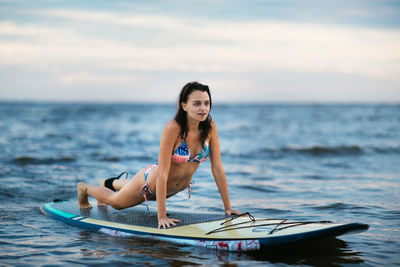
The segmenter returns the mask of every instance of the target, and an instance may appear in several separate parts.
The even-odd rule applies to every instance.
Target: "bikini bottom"
[[[144,173],[145,183],[141,189],[138,191],[144,196],[146,203],[146,205],[148,200],[155,200],[156,198],[156,194],[150,190],[149,185],[147,181],[149,173],[151,172],[154,167],[158,166],[158,163],[155,163],[148,166],[144,169]],[[193,190],[192,185],[195,182],[193,181],[189,184],[188,189],[188,197],[190,200],[190,194],[191,194]],[[168,195],[167,193],[167,197],[171,195],[173,194]]]
[[[148,182],[147,183],[148,176],[152,169],[158,165],[159,164],[155,163],[148,166],[144,169],[144,173],[145,183],[141,189],[139,191],[144,197],[147,204],[147,200],[155,200],[156,196],[156,194],[150,190]]]

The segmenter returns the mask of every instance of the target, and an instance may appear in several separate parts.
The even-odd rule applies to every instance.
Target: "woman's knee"
[[[126,208],[127,206],[120,202],[117,198],[113,197],[111,197],[108,204],[113,208],[117,210],[120,210]]]
[[[109,204],[111,207],[117,210],[119,210],[135,206],[143,202],[144,201],[144,197],[142,200],[142,197],[137,197],[139,198],[133,198],[129,201],[122,201],[115,198],[112,199]]]
[[[117,210],[120,210],[126,208],[118,204],[112,204],[111,207]]]
[[[128,207],[129,207],[129,206],[118,204],[120,203],[111,203],[110,206],[115,209],[118,210],[124,209]]]
[[[127,208],[140,204],[142,201],[133,199],[131,199],[128,201],[120,198],[122,197],[117,196],[118,192],[116,195],[110,198],[109,205],[113,208],[117,210],[119,210]]]

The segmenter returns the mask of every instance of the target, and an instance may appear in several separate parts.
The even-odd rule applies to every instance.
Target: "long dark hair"
[[[182,103],[187,103],[189,95],[194,91],[198,91],[207,92],[209,97],[210,103],[210,109],[211,111],[212,103],[211,96],[209,88],[207,85],[204,85],[197,82],[190,82],[185,85],[182,89],[179,96],[177,110],[174,120],[180,125],[181,129],[180,135],[184,140],[188,134],[187,119],[187,115],[186,111],[182,107]],[[206,140],[212,128],[211,123],[212,119],[209,113],[207,118],[199,123],[200,141],[203,147]]]

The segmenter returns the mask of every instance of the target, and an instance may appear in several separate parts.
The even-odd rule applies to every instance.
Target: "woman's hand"
[[[225,209],[225,214],[229,216],[232,215],[242,215],[243,213],[238,211],[231,208],[230,208],[226,210]]]
[[[177,225],[175,224],[181,222],[179,219],[169,218],[165,216],[158,219],[158,229],[161,229],[161,226],[163,229],[168,228],[172,226],[173,226]]]

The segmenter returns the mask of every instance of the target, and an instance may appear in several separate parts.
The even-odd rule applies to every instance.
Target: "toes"
[[[83,182],[79,182],[77,185],[77,189],[80,190],[84,187],[85,184]]]
[[[88,205],[84,205],[80,206],[80,209],[91,209],[92,207],[89,203]]]

